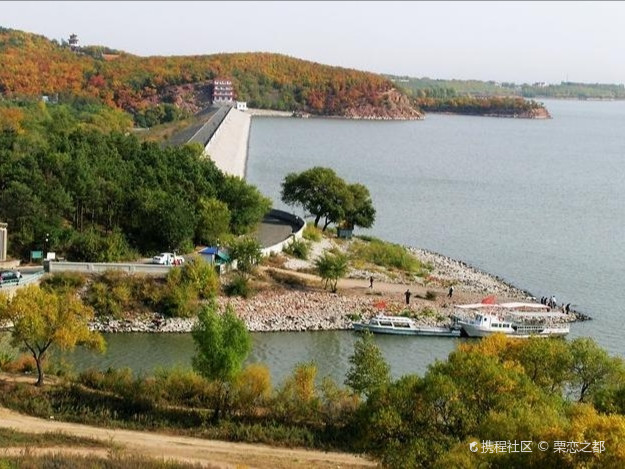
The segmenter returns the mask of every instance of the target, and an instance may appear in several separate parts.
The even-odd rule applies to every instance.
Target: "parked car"
[[[180,265],[184,263],[184,259],[182,256],[178,256],[174,253],[160,253],[160,254],[152,258],[152,263],[162,265]]]
[[[0,284],[5,283],[19,283],[19,281],[22,277],[22,276],[21,272],[17,271],[4,271],[0,272]]]

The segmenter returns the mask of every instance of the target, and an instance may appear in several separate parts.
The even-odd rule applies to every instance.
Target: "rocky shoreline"
[[[252,332],[352,330],[352,322],[358,318],[366,319],[382,312],[389,314],[411,314],[420,325],[450,325],[455,311],[454,304],[444,298],[434,302],[417,299],[408,306],[404,305],[403,294],[378,292],[365,290],[354,293],[340,292],[336,294],[324,291],[287,290],[279,292],[270,291],[262,292],[249,299],[220,297],[216,300],[221,311],[229,304]],[[528,292],[518,288],[495,276],[479,270],[463,262],[424,249],[410,248],[413,253],[423,261],[432,265],[432,273],[424,283],[437,282],[441,285],[452,284],[458,293],[473,297],[493,294],[509,300],[534,301],[534,297]],[[91,323],[91,328],[100,332],[113,333],[141,332],[150,333],[187,333],[191,331],[195,322],[194,318],[166,318],[154,312],[131,319],[123,320],[101,318]],[[564,321],[572,322],[589,319],[586,315],[573,311]],[[355,272],[352,278],[363,278],[362,273]],[[397,282],[410,285],[415,283]]]

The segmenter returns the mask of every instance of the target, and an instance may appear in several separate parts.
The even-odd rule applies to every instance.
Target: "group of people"
[[[556,309],[557,305],[556,299],[553,295],[550,297],[541,297],[541,304],[548,306],[551,309]],[[566,304],[562,304],[562,312],[566,314],[570,314],[570,303]]]

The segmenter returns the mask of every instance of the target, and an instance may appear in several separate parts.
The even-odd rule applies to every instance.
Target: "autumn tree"
[[[37,386],[43,385],[44,381],[43,361],[48,351],[52,345],[62,350],[70,350],[78,345],[82,345],[103,351],[105,344],[101,335],[89,330],[88,324],[94,315],[93,309],[85,305],[75,295],[69,294],[62,295],[33,286],[28,286],[19,290],[11,300],[0,294],[0,319],[7,320],[13,324],[12,337],[14,344],[23,346],[31,353],[36,363],[38,374]]]

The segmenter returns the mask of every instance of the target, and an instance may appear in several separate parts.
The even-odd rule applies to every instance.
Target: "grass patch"
[[[35,433],[27,433],[18,431],[11,429],[0,428],[0,447],[32,446],[35,447],[61,446],[70,446],[91,447],[110,448],[114,446],[110,443],[95,439],[74,436],[62,433],[53,432],[39,434]]]
[[[309,286],[306,280],[296,275],[284,272],[278,271],[274,269],[267,269],[266,273],[277,283],[291,287],[300,288],[304,288]]]
[[[423,272],[426,266],[422,263],[405,248],[397,244],[390,243],[374,238],[369,241],[357,240],[350,245],[349,252],[352,262],[368,262],[382,267],[398,269],[406,272],[415,273]]]
[[[303,238],[310,241],[317,242],[321,241],[323,234],[321,230],[317,228],[312,224],[308,223],[304,229],[303,234]]]
[[[125,469],[131,467],[135,469],[185,469],[216,468],[217,466],[176,462],[169,460],[152,459],[141,456],[110,453],[107,457],[70,455],[65,455],[60,453],[38,456],[28,452],[18,456],[12,457],[4,456],[0,457],[0,468],[21,468],[38,469],[61,468],[84,469]]]
[[[287,259],[282,255],[276,253],[272,251],[269,255],[264,257],[261,261],[261,265],[278,268],[283,268],[285,264]]]
[[[236,274],[229,283],[224,286],[224,292],[229,296],[239,296],[244,298],[248,298],[253,295],[254,291],[251,286],[249,280],[245,276]]]

